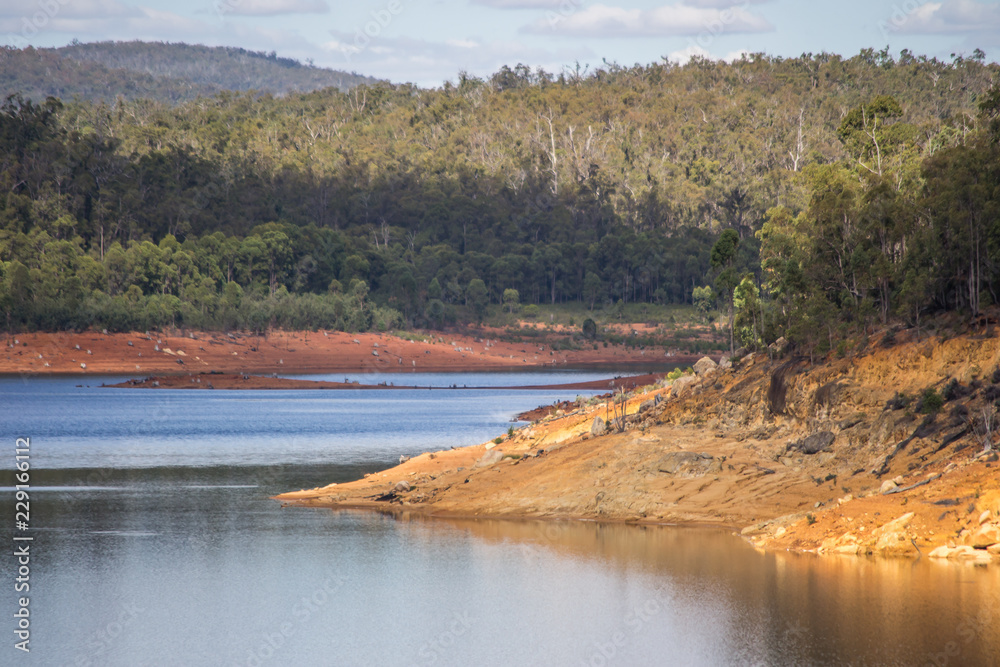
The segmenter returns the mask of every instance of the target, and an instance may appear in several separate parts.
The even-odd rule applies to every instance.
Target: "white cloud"
[[[577,6],[583,2],[583,0],[471,0],[471,4],[486,6],[501,9],[556,9],[563,5]]]
[[[478,42],[472,40],[466,39],[450,39],[444,42],[450,46],[467,49],[472,49],[477,48],[480,46]]]
[[[322,45],[327,58],[317,57],[316,62],[332,68],[353,71],[379,77],[388,77],[397,82],[409,81],[423,86],[439,86],[446,80],[454,80],[458,71],[466,71],[476,76],[487,77],[498,70],[504,64],[511,65],[520,62],[541,66],[551,73],[558,74],[563,63],[589,59],[594,55],[586,47],[565,45],[555,49],[537,48],[516,40],[449,39],[441,42],[403,36],[390,37],[383,35],[370,37],[359,31],[353,33],[330,31],[333,39]]]
[[[896,9],[885,22],[885,26],[890,31],[913,34],[952,34],[978,32],[1000,31],[1000,3],[982,3],[971,0],[948,0],[918,4],[916,0],[909,0]]]
[[[692,42],[688,47],[669,53],[666,57],[668,60],[681,65],[687,64],[692,58],[698,57],[712,60],[714,59],[706,49],[699,45]],[[749,51],[744,49],[731,52],[719,59],[730,63],[741,60],[745,55],[749,55]]]
[[[50,19],[56,18],[91,19],[103,19],[140,16],[142,12],[138,8],[126,6],[117,0],[35,0],[31,2],[25,2],[21,0],[0,0],[0,17],[9,18],[23,17],[31,19],[37,15],[43,15]]]
[[[739,6],[744,7],[754,4],[764,4],[772,0],[686,0],[685,4],[695,7],[710,8],[726,8]]]
[[[767,32],[773,30],[773,26],[760,16],[750,13],[743,7],[723,9],[693,7],[685,4],[665,5],[648,10],[632,9],[596,4],[576,12],[548,12],[547,16],[523,28],[525,32],[539,34],[559,34],[573,36],[614,37],[669,36],[706,34]]]
[[[215,0],[213,7],[219,14],[226,14],[252,16],[270,16],[286,14],[329,13],[329,7],[324,0]]]
[[[197,43],[209,46],[238,46],[252,50],[277,51],[288,57],[303,59],[328,53],[304,40],[300,32],[271,25],[264,27],[247,24],[241,21],[223,21],[214,15],[209,18],[201,19],[139,6],[135,11],[123,16],[76,18],[61,13],[38,22],[29,15],[25,18],[5,18],[0,13],[0,39],[18,48],[33,44],[38,45],[38,35],[61,35],[65,41],[77,37],[83,41],[100,40],[140,40]],[[80,8],[109,0],[71,0]]]
[[[711,56],[707,50],[695,44],[691,44],[686,48],[672,52],[667,55],[668,60],[677,64],[682,65],[688,63],[691,59],[696,57],[703,58],[710,58]]]
[[[60,12],[51,15],[31,14],[19,19],[0,19],[0,32],[7,32],[7,41],[17,47],[27,46],[40,33],[60,33],[77,37],[104,40],[132,40],[137,39],[178,41],[179,35],[188,42],[201,39],[212,31],[205,23],[175,14],[143,7],[138,7],[135,12],[109,16],[77,16],[68,11],[64,14]]]

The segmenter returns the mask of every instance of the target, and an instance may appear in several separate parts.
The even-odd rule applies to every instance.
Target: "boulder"
[[[928,555],[929,558],[942,558],[946,559],[950,557],[953,550],[952,548],[945,545],[941,545],[931,551]]]
[[[724,356],[719,360],[718,366],[718,370],[726,370],[731,369],[733,365],[731,361],[728,357]]]
[[[591,427],[590,431],[591,435],[596,436],[602,435],[606,432],[607,428],[606,424],[604,419],[597,415],[594,420]]]
[[[861,545],[853,544],[846,544],[844,545],[836,546],[831,549],[832,553],[848,555],[856,555],[860,553],[863,547]]]
[[[805,454],[812,455],[828,449],[833,444],[835,437],[833,433],[829,431],[820,431],[809,436],[797,443],[793,443],[790,447],[799,450]]]
[[[696,384],[699,380],[696,376],[686,375],[680,377],[673,381],[672,388],[673,395],[678,396],[682,396],[687,390],[689,388]]]
[[[699,377],[716,369],[718,365],[708,356],[703,357],[694,364],[693,369]]]
[[[994,524],[988,523],[979,527],[972,535],[970,539],[970,546],[979,549],[984,549],[1000,542],[1000,527]]]
[[[401,480],[394,485],[393,491],[397,493],[403,493],[408,492],[412,489],[410,485],[406,480]]]
[[[965,562],[980,563],[989,563],[992,561],[992,557],[987,551],[974,549],[969,547],[957,547],[957,550],[962,550],[953,557]]]
[[[474,467],[477,468],[488,467],[502,460],[503,458],[503,454],[502,450],[496,449],[492,449],[486,452],[475,464]]]
[[[981,525],[987,522],[990,518],[991,514],[990,510],[985,510],[979,515],[978,523]]]
[[[783,337],[780,337],[770,345],[769,344],[769,349],[779,355],[783,353],[787,348],[789,344],[787,340]]]
[[[887,480],[882,483],[880,490],[880,494],[888,494],[894,492],[899,486],[892,480]]]
[[[657,469],[661,472],[672,474],[682,477],[699,477],[711,472],[718,472],[721,468],[721,464],[711,454],[682,451],[678,452],[672,452],[663,456],[657,464]]]
[[[643,401],[640,405],[638,409],[639,414],[642,414],[654,408],[656,404],[651,398],[650,400]]]
[[[907,527],[914,516],[914,512],[909,512],[873,531],[872,535],[875,540],[873,547],[874,552],[884,555],[901,555],[906,554],[914,550]]]
[[[959,545],[954,547],[950,547],[947,556],[950,559],[962,559],[975,555],[975,550],[971,546],[965,545]]]
[[[858,424],[863,422],[865,418],[865,413],[859,412],[849,417],[841,420],[837,422],[838,429],[843,430],[849,429]]]

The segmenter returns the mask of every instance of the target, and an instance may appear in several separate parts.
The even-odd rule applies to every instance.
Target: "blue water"
[[[80,378],[0,379],[0,398],[4,406],[4,427],[8,434],[27,434],[46,445],[38,449],[36,465],[46,468],[91,467],[133,468],[167,466],[230,466],[389,462],[405,455],[486,441],[507,430],[518,412],[558,400],[595,395],[598,391],[503,390],[501,380],[510,385],[567,383],[574,375],[563,372],[551,374],[530,373],[493,376],[482,374],[407,374],[404,381],[411,385],[446,387],[452,384],[495,388],[471,391],[442,388],[415,390],[249,390],[229,391],[111,388],[99,384],[114,384],[119,378],[86,378],[88,386],[78,387]],[[0,468],[13,468],[13,459],[0,458]],[[380,375],[378,381],[396,382],[396,375]],[[579,376],[587,380],[602,376],[586,373]]]
[[[15,436],[31,437],[30,654],[14,650],[16,562],[9,554],[0,565],[0,665],[592,665],[988,665],[1000,654],[1000,568],[957,567],[953,564],[758,553],[727,531],[560,522],[446,521],[348,511],[284,508],[268,497],[281,491],[347,480],[390,466],[401,454],[481,442],[507,429],[514,414],[538,404],[575,397],[578,392],[504,390],[499,384],[530,384],[522,375],[440,377],[442,384],[495,385],[485,390],[299,391],[183,391],[98,388],[101,379],[59,379],[0,379],[3,479],[12,479]],[[14,501],[8,485],[0,518],[5,554],[13,543]],[[566,373],[538,375],[538,384],[565,382]]]

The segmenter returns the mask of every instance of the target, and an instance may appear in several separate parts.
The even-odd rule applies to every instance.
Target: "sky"
[[[980,47],[990,62],[1000,57],[1000,0],[839,0],[477,0],[0,0],[0,43],[23,48],[61,46],[74,41],[139,40],[241,47],[389,80],[434,88],[458,79],[460,72],[486,78],[503,65],[527,64],[555,74],[573,69],[592,70],[607,62],[627,66],[657,62],[664,58],[684,63],[693,55],[730,60],[748,52],[787,57],[823,52],[852,56],[869,47],[897,54],[903,49],[949,61],[953,52],[968,55]]]

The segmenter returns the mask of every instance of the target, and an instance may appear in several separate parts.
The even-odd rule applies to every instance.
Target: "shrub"
[[[942,398],[946,401],[951,401],[962,397],[968,394],[968,389],[960,384],[955,378],[952,378],[946,385],[942,391]]]
[[[931,414],[940,411],[944,403],[944,398],[932,387],[927,389],[919,399],[917,407],[918,412],[926,414]]]
[[[894,397],[887,402],[885,408],[887,410],[897,410],[906,408],[911,403],[911,398],[904,394],[897,392]],[[1000,395],[999,391],[997,395]]]
[[[675,380],[684,375],[684,371],[680,368],[676,368],[667,374],[666,378],[670,381]]]

